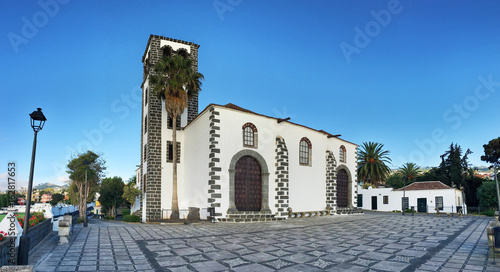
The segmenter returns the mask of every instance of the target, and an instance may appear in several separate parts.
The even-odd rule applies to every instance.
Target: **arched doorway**
[[[262,202],[262,175],[260,166],[256,159],[250,156],[242,156],[237,162],[235,168],[235,204],[238,211],[260,211]]]
[[[344,169],[339,169],[337,173],[337,206],[340,207],[344,208],[348,207],[348,183],[349,185],[347,171]]]
[[[229,204],[227,212],[232,213],[240,211],[236,206],[236,164],[244,157],[249,157],[253,160],[257,162],[260,170],[261,192],[260,196],[261,203],[259,212],[263,212],[267,213],[272,211],[269,208],[269,171],[265,159],[257,152],[253,150],[248,149],[244,149],[236,153],[231,159],[228,171],[229,173]],[[242,161],[242,165],[247,164]],[[247,158],[246,160],[251,160]]]

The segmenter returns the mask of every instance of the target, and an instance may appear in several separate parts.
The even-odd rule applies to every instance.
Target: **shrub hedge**
[[[123,221],[126,222],[140,222],[140,220],[139,216],[133,215],[124,215],[123,217]]]

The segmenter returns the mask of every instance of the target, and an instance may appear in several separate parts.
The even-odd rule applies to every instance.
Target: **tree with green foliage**
[[[87,151],[87,152],[76,155],[69,162],[67,167],[70,180],[71,180],[70,188],[77,191],[79,211],[80,218],[84,218],[86,216],[84,213],[84,208],[88,202],[93,200],[94,194],[98,189],[100,180],[104,177],[105,163],[104,159],[99,155],[91,151]],[[85,175],[87,171],[87,191],[85,192]],[[88,165],[83,164],[87,160]],[[87,199],[85,199],[85,193],[87,194]]]
[[[177,142],[176,134],[177,130],[177,119],[184,111],[187,108],[189,99],[194,95],[201,91],[201,81],[204,77],[202,74],[197,72],[194,65],[193,60],[185,49],[180,49],[175,51],[169,46],[162,47],[163,57],[154,67],[154,74],[150,76],[150,83],[152,84],[154,93],[161,99],[165,101],[165,109],[170,118],[173,120],[172,125],[173,159],[173,178],[172,201],[172,210],[171,219],[179,219],[178,193],[177,190]]]
[[[50,202],[51,205],[54,206],[55,206],[60,202],[64,200],[65,196],[61,194],[57,193],[56,193],[52,195],[52,200]]]
[[[391,171],[388,165],[391,163],[391,159],[389,157],[389,151],[383,149],[384,145],[380,143],[370,142],[364,142],[358,151],[358,178],[365,183],[370,183],[376,186],[380,183],[384,182],[390,173]]]
[[[68,194],[69,202],[69,204],[76,205],[78,205],[80,199],[79,196],[78,192],[78,188],[75,184],[71,182],[67,190]]]
[[[141,195],[141,191],[137,188],[136,189],[136,184],[134,183],[129,182],[124,188],[123,198],[130,203],[132,209],[135,205],[135,202],[137,197]]]
[[[442,182],[450,186],[455,185],[459,187],[464,184],[464,177],[467,173],[469,167],[468,156],[473,152],[468,149],[462,157],[462,148],[457,144],[451,143],[450,147],[441,157],[442,161],[439,167],[441,171],[447,179]]]
[[[496,139],[492,139],[488,144],[483,145],[484,151],[485,154],[481,156],[481,160],[489,163],[494,164],[500,165],[500,137]]]
[[[3,194],[0,194],[0,207],[8,207],[10,206],[9,199],[9,194],[7,193]]]
[[[127,185],[134,184],[135,186],[136,182],[136,175],[134,175],[127,181]]]
[[[398,189],[403,187],[405,183],[404,184],[403,175],[399,172],[394,172],[387,178],[386,183],[387,186],[396,189]],[[413,182],[406,182],[406,185],[408,185],[412,183]]]
[[[440,181],[446,184],[448,183],[444,182],[447,178],[438,167],[433,167],[429,170],[424,172],[422,172],[416,177],[416,181]]]
[[[107,211],[110,216],[116,217],[116,210],[124,201],[123,195],[124,193],[124,183],[121,177],[114,177],[110,178],[106,178],[102,181],[99,192],[100,196],[98,201],[100,202],[103,207],[103,209]]]
[[[477,197],[479,200],[479,202],[481,210],[487,209],[496,210],[497,203],[496,186],[494,181],[487,181],[482,183],[482,184],[477,191]]]
[[[399,171],[403,177],[403,179],[405,179],[407,180],[407,184],[409,184],[415,181],[416,177],[420,174],[419,166],[415,163],[411,162],[410,162],[403,164],[403,165],[400,169],[399,167]]]
[[[485,154],[481,156],[481,160],[486,162],[491,163],[490,169],[492,168],[494,172],[495,178],[495,184],[496,198],[500,197],[499,187],[498,186],[498,171],[500,167],[500,137],[496,139],[492,139],[488,144],[483,145],[484,151]],[[499,205],[498,209],[500,209],[500,203],[498,203],[499,199],[496,204]],[[480,197],[480,201],[482,200]]]

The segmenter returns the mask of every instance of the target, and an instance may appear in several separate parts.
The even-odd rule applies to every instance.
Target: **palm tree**
[[[415,163],[411,162],[410,162],[403,164],[403,165],[399,170],[402,176],[403,174],[404,178],[406,178],[407,181],[410,181],[410,183],[414,182],[417,175],[420,174],[419,166]]]
[[[171,219],[179,219],[179,211],[177,187],[177,147],[176,136],[177,124],[176,120],[184,111],[188,105],[188,102],[191,97],[201,91],[201,80],[205,77],[194,69],[193,61],[185,49],[180,49],[174,52],[170,46],[163,48],[163,58],[154,66],[154,73],[150,78],[153,88],[154,93],[160,98],[165,101],[165,108],[167,113],[172,119],[173,164],[173,179],[172,202],[172,210]]]
[[[386,150],[382,150],[384,145],[380,143],[370,142],[364,142],[360,149],[358,152],[358,175],[363,181],[367,183],[371,183],[375,186],[384,181],[391,171],[387,164],[390,164],[391,160],[388,156],[390,152]]]

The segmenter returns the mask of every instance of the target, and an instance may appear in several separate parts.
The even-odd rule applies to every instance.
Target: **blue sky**
[[[102,154],[107,163],[107,175],[128,179],[133,175],[140,158],[140,85],[142,81],[142,57],[150,33],[199,43],[199,71],[205,75],[200,101],[200,110],[212,103],[223,104],[232,103],[259,113],[279,117],[292,117],[292,121],[326,131],[358,144],[368,141],[382,142],[391,153],[394,169],[411,160],[422,166],[436,166],[451,141],[474,151],[469,160],[475,165],[487,165],[479,160],[485,143],[500,136],[498,101],[500,94],[500,16],[500,2],[495,1],[268,1],[225,0],[206,1],[99,1],[42,0],[38,1],[1,1],[0,6],[1,97],[0,119],[0,189],[5,189],[7,161],[17,161],[19,186],[25,186],[28,178],[33,137],[28,114],[41,107],[48,120],[43,130],[39,132],[34,184],[49,182],[63,184],[67,178],[65,166],[74,154],[90,149]]]

